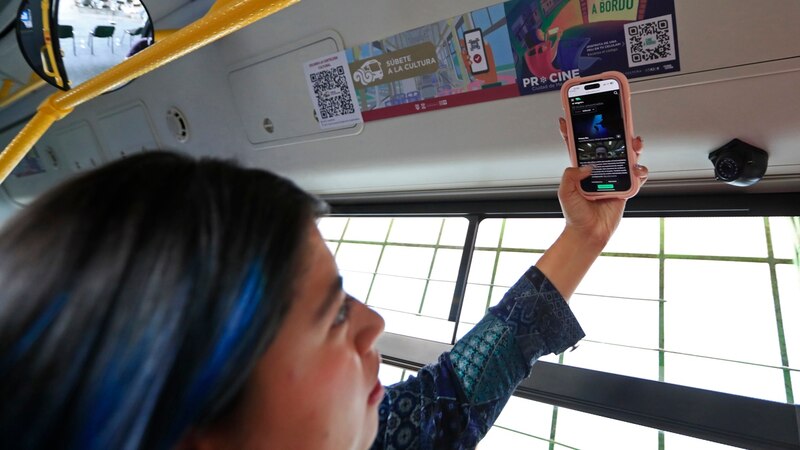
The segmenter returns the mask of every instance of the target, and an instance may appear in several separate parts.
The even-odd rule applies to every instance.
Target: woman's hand
[[[587,200],[580,192],[580,181],[591,175],[591,166],[585,166],[581,168],[569,168],[565,170],[558,193],[559,200],[567,223],[567,228],[572,229],[585,238],[602,246],[610,239],[620,222],[626,201],[625,199],[615,199]],[[646,167],[635,164],[633,176],[638,176],[642,185],[646,180],[649,172]],[[633,150],[637,161],[643,147],[641,136],[633,139]],[[566,122],[562,117],[559,122],[562,136],[569,146],[566,130]]]
[[[580,192],[580,181],[591,174],[591,168],[567,168],[564,173],[558,193],[559,199],[567,224],[564,230],[557,240],[542,256],[536,265],[547,277],[565,299],[569,299],[618,226],[626,203],[626,199],[613,199],[587,200]],[[643,184],[646,180],[648,172],[646,168],[637,164],[633,176],[638,176]],[[633,140],[634,157],[638,160],[638,156],[642,150],[642,140],[638,137]],[[561,118],[559,126],[566,142],[566,122]]]

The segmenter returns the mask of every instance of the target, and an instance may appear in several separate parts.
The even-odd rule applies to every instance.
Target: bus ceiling
[[[39,107],[36,114],[0,154],[0,184],[6,178],[53,123],[69,114],[74,108],[110,90],[116,89],[128,82],[268,16],[296,3],[300,0],[217,0],[207,14],[190,25],[170,33],[156,45],[152,45],[145,51],[137,53],[94,77],[70,89],[65,82],[57,83],[63,90],[49,96]],[[56,34],[50,34],[48,22],[50,7],[49,0],[41,0],[41,6],[34,0],[22,0],[32,7],[26,11],[21,7],[18,27],[25,28],[24,15],[31,14],[30,10],[38,7],[46,25],[41,40],[45,44],[42,48],[42,72],[60,82],[64,76],[57,71],[63,68],[55,61],[57,54],[49,44],[60,37]],[[42,85],[29,85],[26,94]],[[29,62],[36,60],[34,56],[29,56]],[[96,30],[98,37],[103,30]]]

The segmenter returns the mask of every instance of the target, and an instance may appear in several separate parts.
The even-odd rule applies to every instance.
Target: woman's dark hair
[[[0,234],[0,448],[136,449],[173,448],[188,429],[215,420],[233,403],[251,369],[275,335],[290,306],[291,292],[310,227],[326,206],[290,182],[265,171],[241,168],[230,162],[194,159],[166,152],[150,152],[113,163],[72,180],[46,194],[9,221]]]

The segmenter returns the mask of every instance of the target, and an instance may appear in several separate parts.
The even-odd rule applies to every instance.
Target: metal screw
[[[266,132],[270,133],[270,134],[274,132],[274,125],[272,122],[269,118],[265,118],[263,122],[263,126]]]

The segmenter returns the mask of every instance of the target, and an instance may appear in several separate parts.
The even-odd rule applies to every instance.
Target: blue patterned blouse
[[[372,449],[402,450],[411,449],[473,449],[491,427],[518,384],[529,375],[534,362],[542,356],[551,353],[560,353],[576,344],[585,335],[565,301],[546,277],[535,267],[531,267],[475,327],[455,344],[451,352],[442,354],[437,363],[422,368],[415,377],[388,387],[379,410],[379,430]]]

